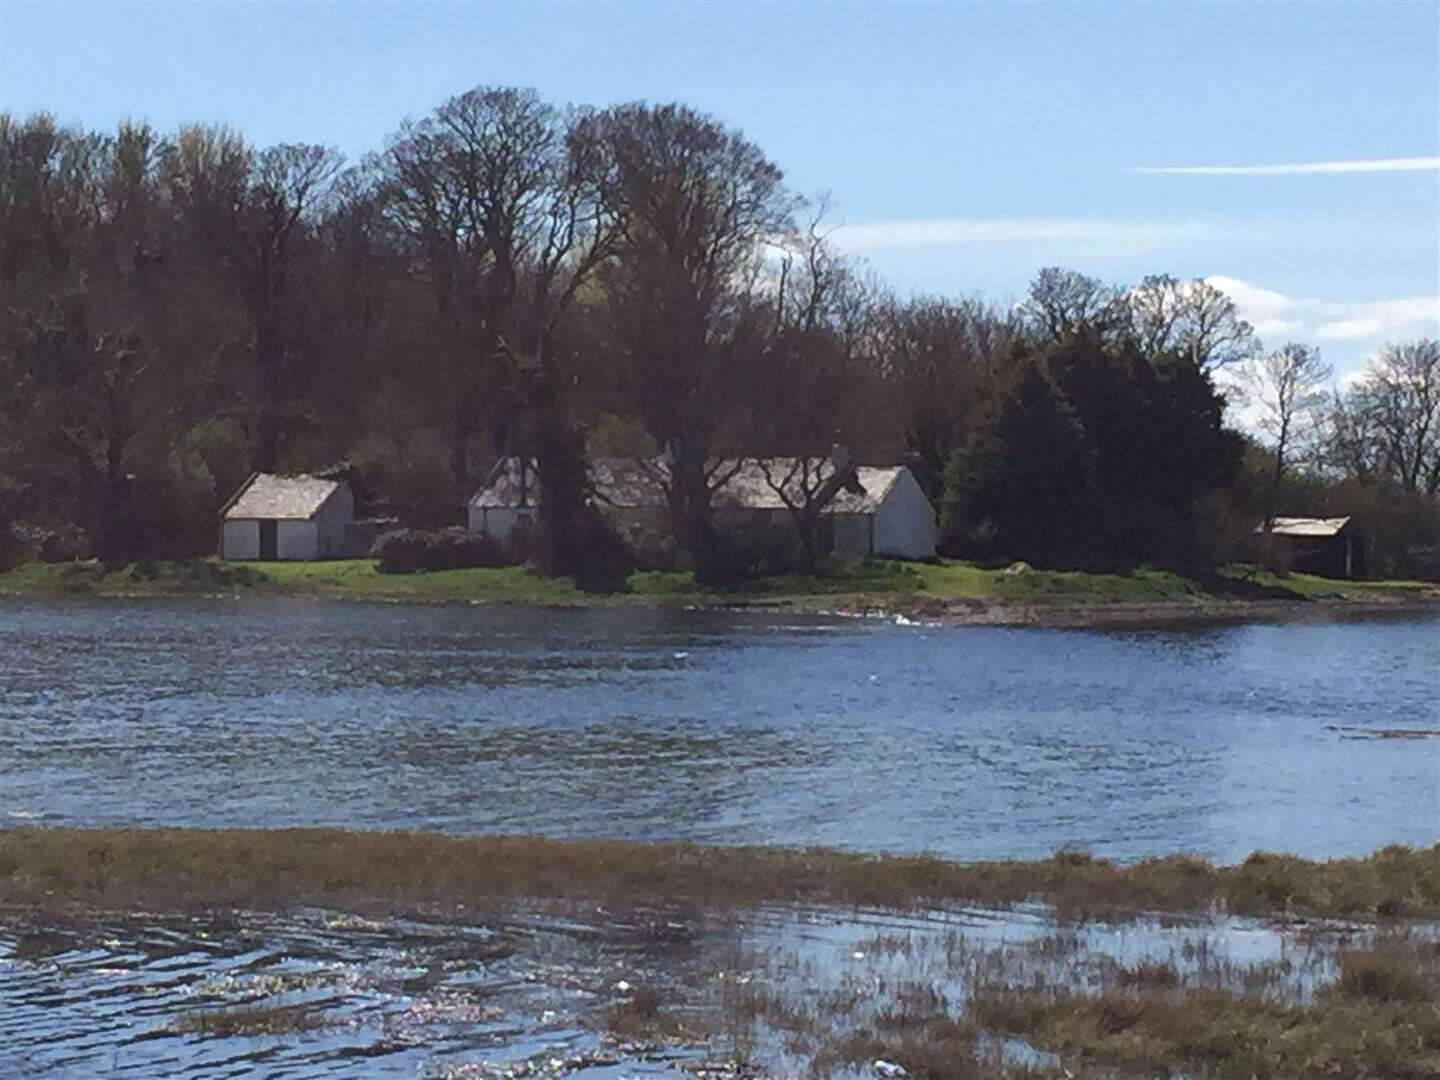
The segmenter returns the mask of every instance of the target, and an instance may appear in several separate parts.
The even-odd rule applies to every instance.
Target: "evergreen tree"
[[[1081,421],[1047,371],[1042,358],[1036,357],[1023,364],[1014,388],[1001,403],[991,423],[980,430],[951,464],[948,487],[951,491],[950,518],[968,523],[970,536],[984,547],[993,541],[997,551],[1043,563],[1065,558],[1082,540],[1093,479],[1093,457]]]

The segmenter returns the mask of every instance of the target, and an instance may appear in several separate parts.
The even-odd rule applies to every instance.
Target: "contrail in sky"
[[[1147,174],[1189,175],[1278,175],[1428,171],[1440,171],[1440,157],[1395,158],[1285,164],[1253,165],[1213,165],[1139,168],[1131,171]]]

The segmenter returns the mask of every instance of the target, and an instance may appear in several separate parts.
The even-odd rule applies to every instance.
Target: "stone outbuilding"
[[[937,526],[935,510],[910,470],[904,466],[857,466],[857,488],[841,490],[822,511],[822,532],[828,552],[844,557],[884,556],[912,559],[934,558],[936,552]],[[802,490],[813,490],[834,468],[827,459],[776,458],[718,462],[714,475],[728,477],[713,496],[716,522],[723,527],[756,527],[794,531],[793,517],[787,504],[802,501]],[[595,501],[612,516],[622,533],[633,540],[666,530],[665,467],[660,459],[607,458],[591,461],[591,478]],[[534,462],[514,457],[501,460],[486,485],[470,499],[466,509],[470,531],[485,532],[504,543],[518,524],[535,522],[541,500]]]
[[[352,556],[353,543],[350,534],[354,521],[354,499],[349,485],[342,481],[304,475],[292,476],[258,473],[252,475],[222,510],[221,558],[229,560],[311,560]]]

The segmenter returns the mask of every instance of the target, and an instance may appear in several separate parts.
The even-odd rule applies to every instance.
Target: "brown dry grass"
[[[1194,988],[1163,994],[1114,990],[1091,994],[1067,991],[1009,990],[980,995],[972,1004],[976,1019],[994,1029],[1025,1038],[1072,1061],[1107,1065],[1131,1073],[1168,1075],[1177,1068],[1190,1077],[1242,1078],[1385,1077],[1400,1080],[1431,1080],[1440,1075],[1440,1021],[1433,1007],[1372,1000],[1325,1000],[1308,1005],[1274,1003],[1216,989]]]
[[[1338,977],[1325,991],[1338,999],[1421,1005],[1440,1006],[1440,942],[1416,939],[1406,934],[1381,938],[1370,947],[1342,949],[1337,956]],[[1440,1035],[1440,1010],[1437,1010],[1437,1035]]]
[[[1321,862],[1258,853],[1235,867],[1219,867],[1187,855],[1122,864],[1067,851],[1047,860],[961,864],[927,856],[864,856],[825,850],[711,847],[607,841],[568,842],[528,836],[468,836],[327,829],[133,829],[21,828],[0,830],[0,903],[53,908],[72,904],[169,910],[208,906],[423,906],[457,911],[510,898],[595,899],[636,903],[690,902],[713,905],[795,901],[891,907],[971,904],[1001,907],[1032,898],[1052,902],[1062,918],[1116,917],[1143,911],[1201,911],[1217,907],[1243,914],[1369,917],[1440,915],[1440,845],[1427,849],[1388,847],[1368,857]]]
[[[269,1005],[235,1006],[221,1009],[199,1010],[182,1014],[169,1025],[171,1031],[217,1038],[290,1034],[323,1026],[324,1020],[314,1007],[302,1003],[289,1005]]]
[[[968,1004],[971,1021],[1061,1055],[1068,1065],[1099,1066],[1144,1075],[1183,1073],[1187,1077],[1257,1080],[1335,1076],[1431,1080],[1440,1076],[1440,942],[1430,933],[1394,925],[1364,936],[1364,945],[1334,948],[1330,976],[1307,994],[1287,978],[1284,960],[1248,965],[1206,962],[1186,970],[1160,960],[1108,967],[1095,987],[1052,981],[1042,983],[997,979],[980,988]]]
[[[688,1024],[676,1009],[676,997],[655,986],[637,986],[630,989],[624,998],[611,1006],[606,1012],[604,1025],[611,1035],[620,1040],[677,1041],[702,1035],[693,1024]]]
[[[838,1069],[869,1066],[876,1061],[894,1062],[906,1070],[905,1075],[921,1080],[973,1080],[1015,1076],[1017,1071],[1005,1069],[1002,1063],[981,1059],[976,1052],[977,1029],[972,1024],[940,1014],[933,1014],[899,1029],[876,1031],[863,1029],[829,1042],[811,1060],[811,1075],[827,1075]]]

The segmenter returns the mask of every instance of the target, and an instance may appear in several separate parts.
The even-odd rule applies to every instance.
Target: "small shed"
[[[1266,531],[1288,544],[1292,553],[1292,568],[1298,571],[1334,578],[1360,578],[1366,575],[1366,554],[1364,538],[1352,524],[1349,516],[1330,518],[1276,517],[1267,531],[1263,524],[1258,531]]]
[[[876,555],[915,559],[934,558],[937,532],[935,510],[910,470],[904,466],[857,466],[858,490],[842,489],[823,510],[831,552],[848,557]],[[833,467],[824,459],[774,458],[717,462],[716,475],[730,474],[713,498],[716,521],[723,525],[761,524],[782,529],[794,528],[782,490],[795,503],[802,475],[812,486]],[[607,458],[591,461],[591,485],[596,500],[630,536],[655,532],[665,528],[664,462],[658,459]],[[534,521],[541,498],[534,462],[514,457],[500,461],[487,483],[467,504],[469,528],[504,541],[518,523]]]
[[[344,557],[350,553],[348,534],[354,519],[354,499],[348,483],[306,475],[292,476],[258,473],[252,475],[222,510],[221,558],[229,560],[308,560]]]

